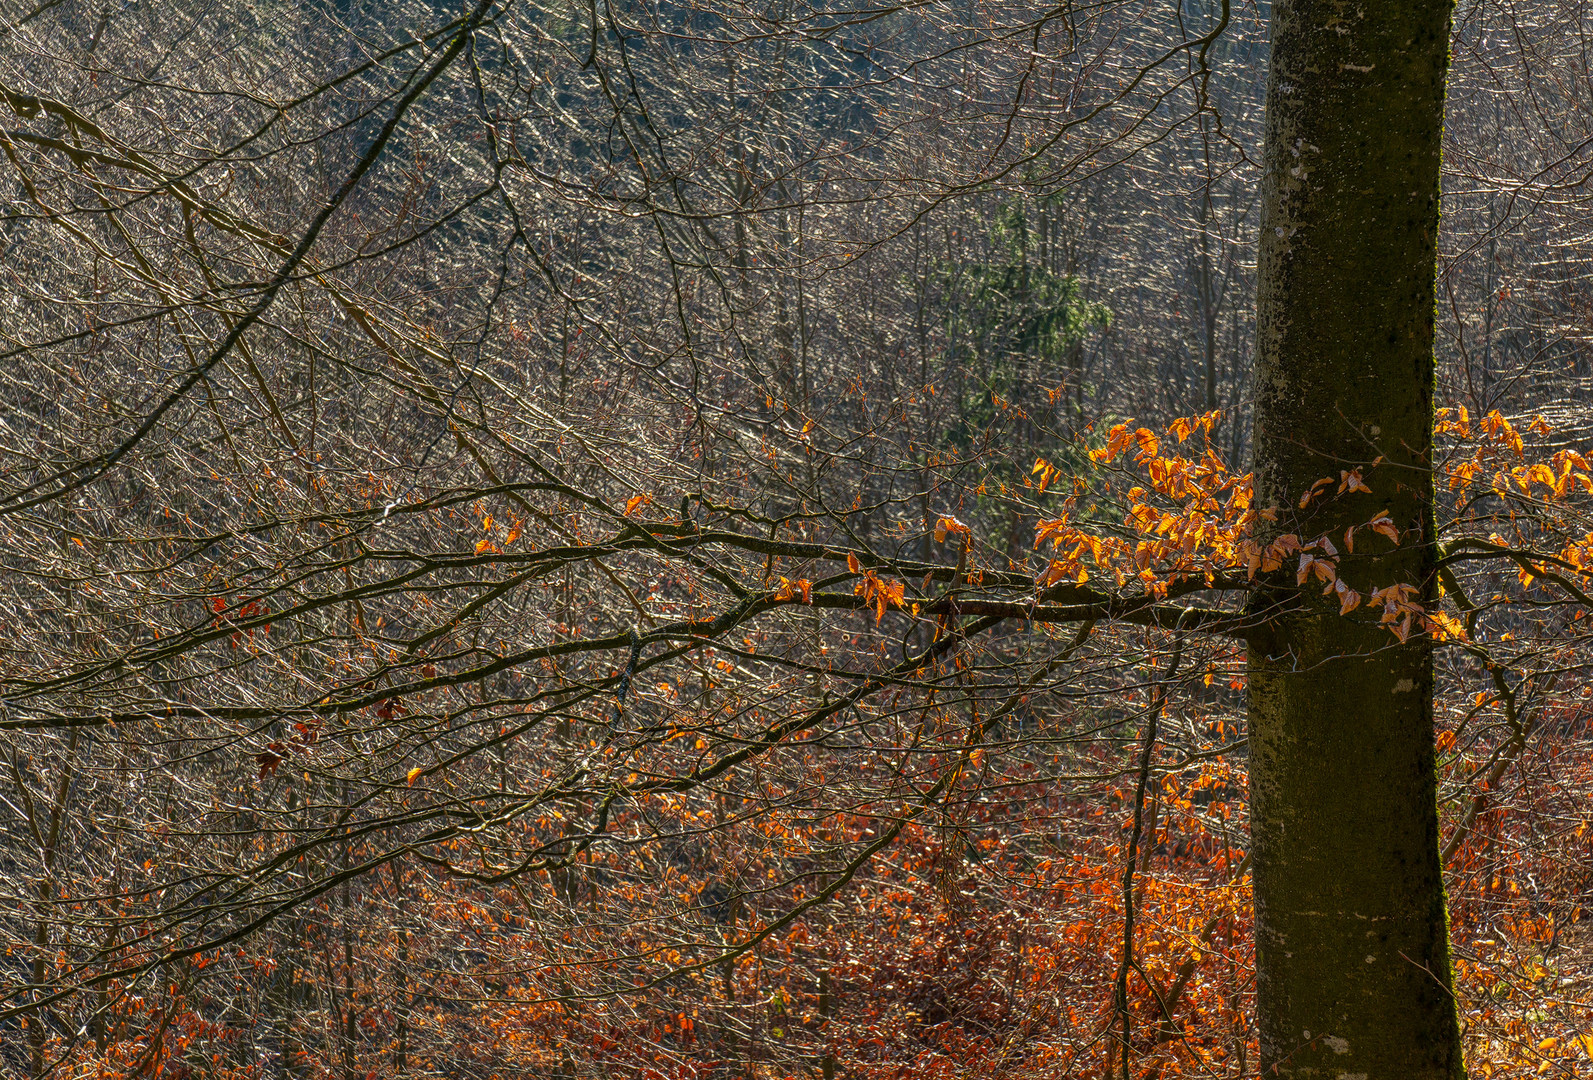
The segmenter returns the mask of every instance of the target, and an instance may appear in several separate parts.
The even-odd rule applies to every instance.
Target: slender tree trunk
[[[1440,150],[1450,11],[1449,0],[1383,0],[1377,3],[1282,0],[1274,6],[1259,274],[1255,452],[1258,507],[1275,509],[1277,520],[1261,524],[1262,539],[1293,532],[1308,540],[1324,534],[1343,552],[1345,530],[1387,510],[1401,533],[1400,545],[1364,530],[1339,561],[1339,576],[1361,593],[1400,582],[1431,598],[1434,574],[1431,426]],[[1464,1075],[1452,993],[1435,795],[1431,641],[1417,628],[1402,645],[1379,620],[1383,607],[1369,604],[1343,618],[1336,597],[1320,597],[1321,583],[1297,593],[1291,563],[1253,605],[1260,622],[1249,647],[1251,779],[1261,1076],[1410,1080]],[[1344,470],[1363,469],[1371,494],[1340,488]],[[1333,482],[1303,510],[1300,496],[1324,476]]]

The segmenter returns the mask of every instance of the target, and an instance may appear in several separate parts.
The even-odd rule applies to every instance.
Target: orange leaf
[[[275,773],[283,758],[281,754],[276,751],[283,749],[281,744],[274,742],[269,744],[264,750],[256,754],[255,758],[259,771],[259,777],[262,779]]]
[[[934,533],[937,542],[944,542],[948,535],[971,537],[971,528],[953,515],[942,515],[937,521]]]
[[[1320,479],[1315,483],[1311,487],[1301,498],[1298,505],[1302,509],[1306,507],[1319,492],[1323,488],[1332,484],[1332,477],[1325,477]]]
[[[1371,489],[1364,483],[1359,468],[1349,470],[1342,470],[1338,492],[1342,494],[1346,491],[1353,492],[1371,493]]]
[[[1348,587],[1341,579],[1337,579],[1334,584],[1334,588],[1338,592],[1341,606],[1340,611],[1341,616],[1346,615],[1362,603],[1362,597],[1357,591]]]
[[[1093,460],[1100,462],[1108,462],[1112,460],[1128,447],[1133,441],[1134,436],[1130,433],[1128,424],[1119,424],[1110,429],[1105,447],[1101,449],[1091,451],[1090,455]]]
[[[1297,585],[1303,586],[1310,576],[1312,565],[1317,560],[1315,556],[1307,552],[1302,552],[1299,556],[1299,561],[1297,569]]]

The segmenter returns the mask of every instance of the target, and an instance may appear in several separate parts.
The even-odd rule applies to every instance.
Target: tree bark
[[[1448,0],[1383,0],[1379,3],[1282,0],[1274,6],[1259,271],[1255,454],[1257,505],[1277,513],[1259,526],[1263,543],[1288,532],[1309,540],[1326,533],[1340,550],[1338,575],[1361,593],[1402,582],[1432,600],[1435,562],[1431,447],[1436,256],[1443,104],[1450,15]],[[1446,911],[1439,854],[1433,736],[1431,639],[1417,628],[1403,644],[1379,620],[1383,606],[1368,604],[1346,616],[1319,583],[1298,591],[1292,562],[1252,602],[1257,624],[1248,649],[1251,781],[1261,1076],[1397,1080],[1463,1076],[1460,1040],[1451,986]],[[1398,546],[1368,531],[1357,532],[1354,553],[1345,552],[1344,532],[1386,509],[1401,532]],[[1344,471],[1360,468],[1372,493],[1341,488]],[[1324,476],[1333,482],[1303,509],[1300,496]]]

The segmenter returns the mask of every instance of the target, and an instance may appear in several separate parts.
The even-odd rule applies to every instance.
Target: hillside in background
[[[0,19],[0,1073],[25,1078],[496,1078],[1255,1077],[1259,1068],[1250,834],[1247,642],[1286,592],[1377,629],[1375,654],[1430,642],[1440,834],[1458,1018],[1472,1076],[1584,1076],[1593,1068],[1593,713],[1588,699],[1593,572],[1592,10],[1579,3],[1464,2],[1453,11],[1437,264],[1432,535],[1382,508],[1414,481],[1376,445],[1273,505],[1255,505],[1257,311],[1271,5],[1218,2],[639,3],[49,2]],[[1426,592],[1338,568],[1420,544],[1433,558]],[[1262,536],[1331,503],[1353,524]],[[1365,311],[1408,283],[1367,279]]]

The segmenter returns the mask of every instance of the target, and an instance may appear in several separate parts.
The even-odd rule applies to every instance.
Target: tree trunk
[[[1276,509],[1277,520],[1259,526],[1263,542],[1289,532],[1310,540],[1326,533],[1342,552],[1344,531],[1386,509],[1400,531],[1400,545],[1364,530],[1339,561],[1339,576],[1361,593],[1402,582],[1431,599],[1435,566],[1431,437],[1440,150],[1450,11],[1448,0],[1390,0],[1362,6],[1316,0],[1281,0],[1274,8],[1259,271],[1255,454],[1258,507]],[[1261,1076],[1413,1080],[1464,1075],[1450,970],[1435,794],[1431,641],[1417,628],[1403,644],[1379,620],[1383,606],[1368,604],[1344,618],[1318,582],[1297,593],[1292,563],[1253,602],[1259,622],[1248,647],[1251,779]],[[1343,472],[1361,468],[1372,494],[1340,489]],[[1333,482],[1302,510],[1300,496],[1324,476]]]

